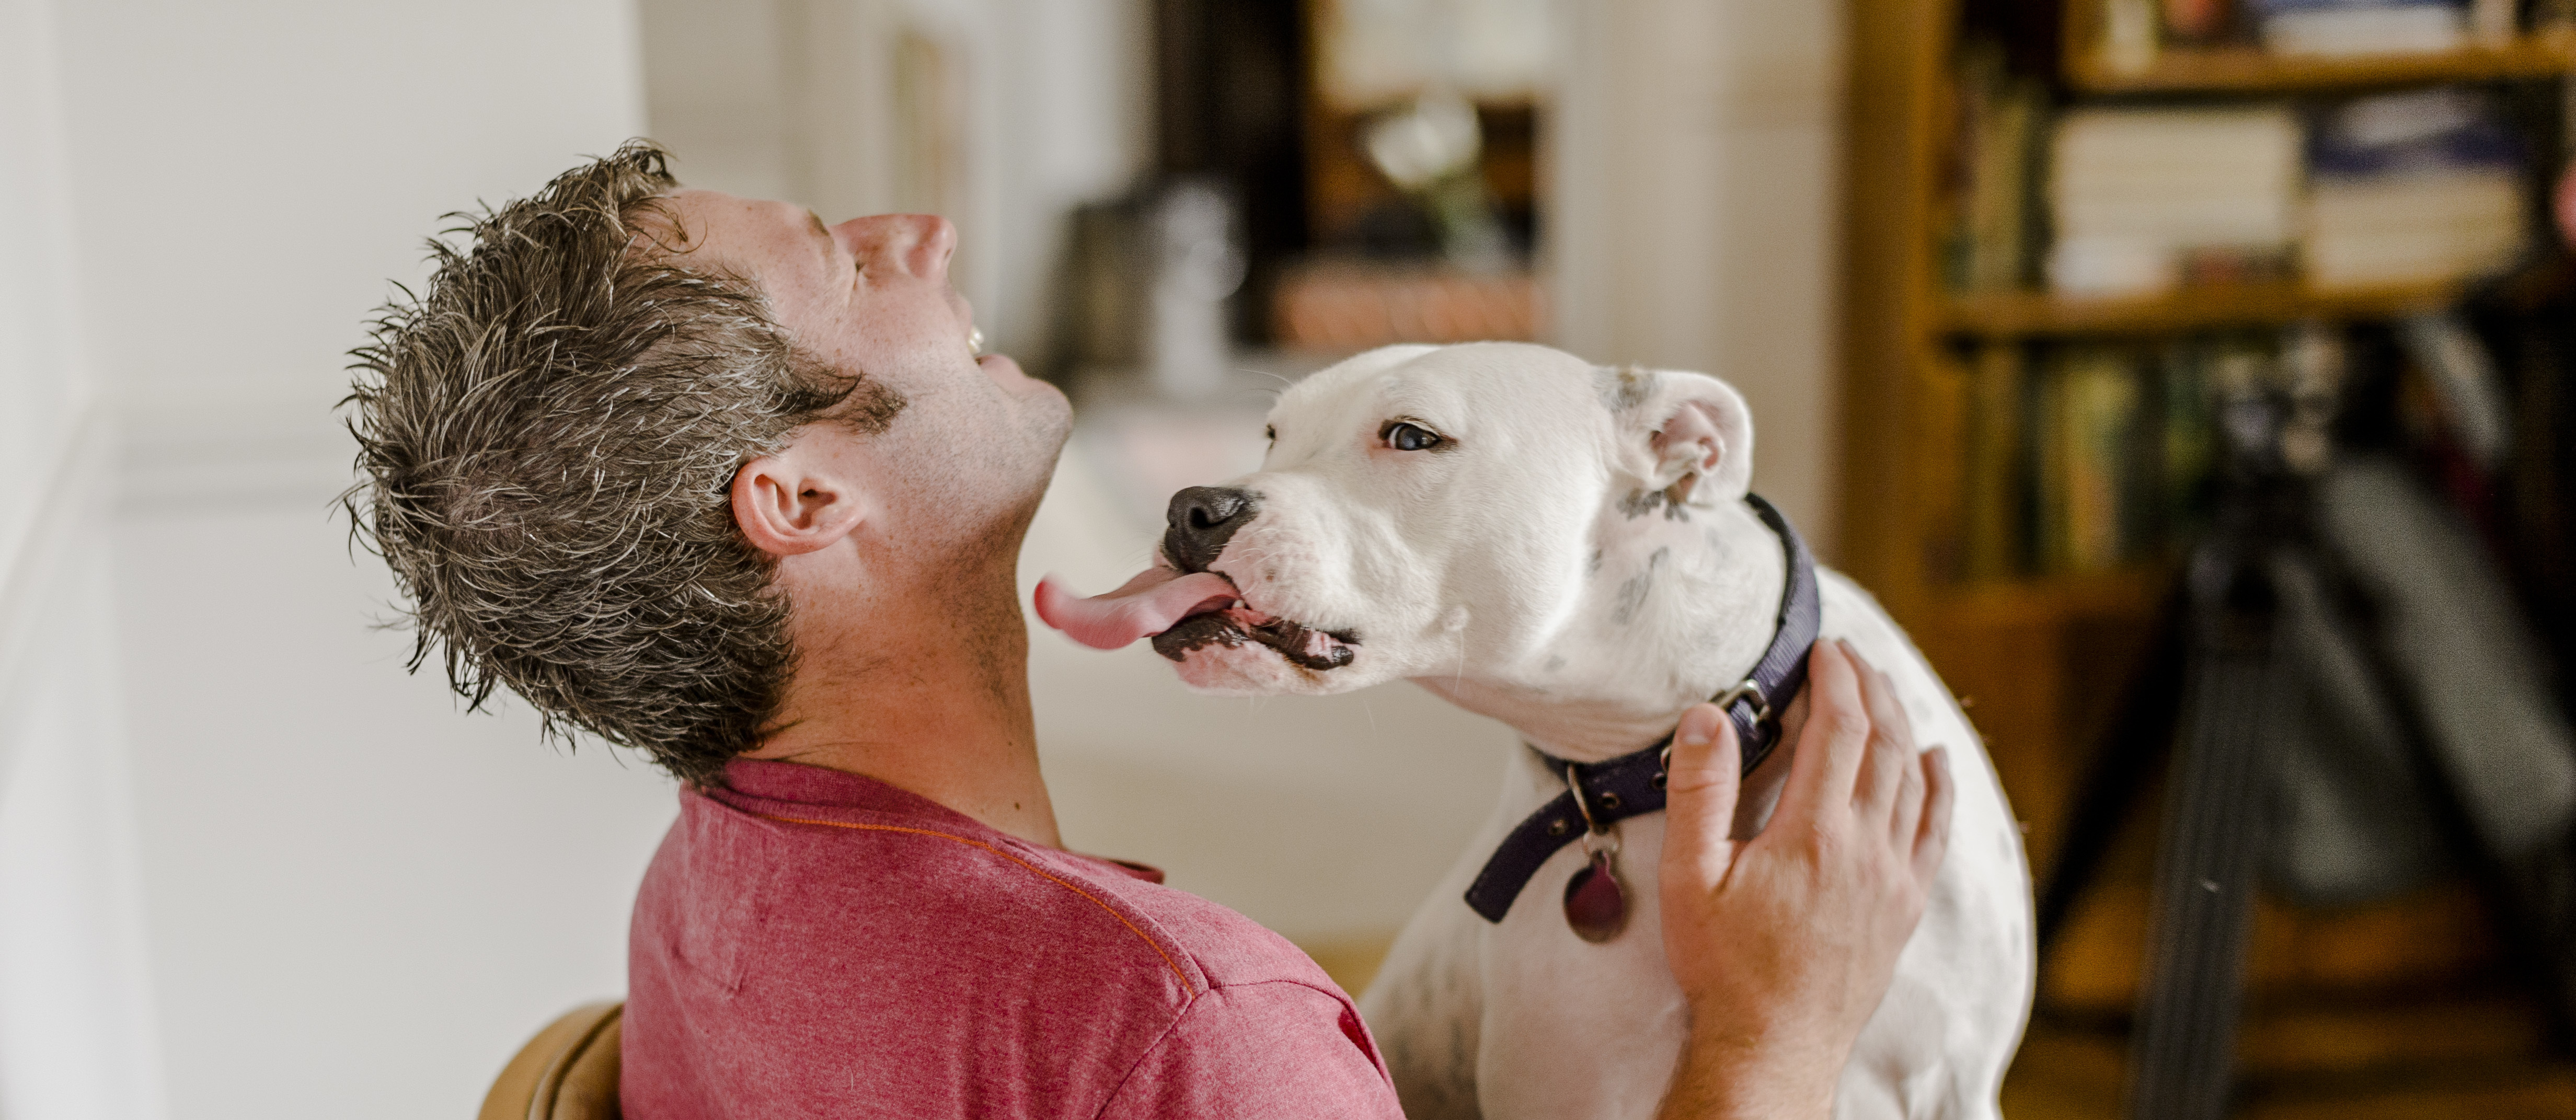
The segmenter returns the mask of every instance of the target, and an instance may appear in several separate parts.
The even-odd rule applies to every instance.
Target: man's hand
[[[1953,793],[1944,750],[1917,751],[1891,682],[1840,642],[1818,641],[1810,656],[1810,708],[1777,810],[1758,836],[1739,844],[1728,838],[1741,780],[1738,743],[1731,724],[1710,704],[1692,709],[1679,724],[1668,770],[1667,836],[1660,867],[1662,921],[1667,957],[1691,1008],[1691,1033],[1663,1117],[1829,1117],[1836,1078],[1864,1024],[1887,992],[1899,953],[1918,923],[1945,850]]]

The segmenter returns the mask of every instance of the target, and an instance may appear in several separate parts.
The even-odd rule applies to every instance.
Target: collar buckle
[[[1730,709],[1739,702],[1749,702],[1753,708],[1752,723],[1756,725],[1772,724],[1774,714],[1759,684],[1748,678],[1718,694],[1710,701],[1724,711]]]

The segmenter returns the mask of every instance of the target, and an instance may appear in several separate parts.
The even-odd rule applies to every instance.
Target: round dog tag
[[[1564,910],[1568,923],[1575,933],[1587,942],[1600,943],[1613,939],[1622,931],[1627,913],[1627,903],[1608,851],[1593,851],[1587,866],[1578,870],[1569,880],[1564,897]]]

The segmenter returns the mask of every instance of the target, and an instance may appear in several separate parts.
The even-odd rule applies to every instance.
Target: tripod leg
[[[2209,603],[2211,618],[2196,637],[2189,679],[2188,727],[2178,751],[2159,848],[2151,956],[2132,1041],[2128,1114],[2134,1120],[2219,1120],[2227,1113],[2251,914],[2251,892],[2263,838],[2262,811],[2267,790],[2263,745],[2285,682],[2275,662],[2268,609],[2235,610]]]

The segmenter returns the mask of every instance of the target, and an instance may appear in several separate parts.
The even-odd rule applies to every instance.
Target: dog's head
[[[1705,375],[1595,366],[1545,346],[1488,343],[1446,347],[1400,346],[1369,352],[1314,375],[1285,392],[1269,416],[1270,449],[1259,473],[1174,496],[1163,543],[1165,561],[1183,573],[1211,572],[1230,580],[1240,602],[1207,604],[1154,639],[1194,689],[1227,694],[1337,693],[1400,677],[1494,676],[1554,659],[1569,631],[1591,628],[1645,594],[1682,537],[1704,551],[1693,515],[1740,502],[1751,474],[1752,426],[1744,400],[1729,386]]]

